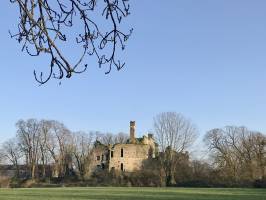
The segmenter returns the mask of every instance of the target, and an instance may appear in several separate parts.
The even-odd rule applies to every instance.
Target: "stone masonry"
[[[148,136],[144,136],[141,138],[135,138],[135,132],[136,128],[135,125],[135,121],[130,121],[130,138],[126,144],[116,144],[108,146],[103,145],[99,143],[96,145],[92,155],[93,157],[93,165],[92,167],[94,170],[99,169],[103,169],[114,170],[118,171],[131,172],[136,171],[141,169],[143,161],[149,158],[154,158],[157,150],[157,146],[155,142],[152,134],[148,134]]]

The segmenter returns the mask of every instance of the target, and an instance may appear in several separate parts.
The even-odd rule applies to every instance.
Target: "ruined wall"
[[[153,158],[155,158],[156,154],[155,156],[156,152],[156,147],[155,142],[152,135],[150,133],[148,137],[147,136],[143,136],[143,140],[142,143],[146,145],[149,145],[150,147],[149,152],[149,156]]]
[[[112,146],[105,146],[98,142],[93,151],[92,156],[92,166],[91,170],[104,169],[123,171],[128,172],[132,172],[138,170],[142,168],[143,161],[149,158],[155,158],[156,147],[154,139],[152,134],[148,134],[148,136],[143,136],[143,138],[135,138],[135,132],[136,126],[135,121],[130,121],[130,138],[127,144],[116,144]]]
[[[90,173],[91,173],[97,170],[108,169],[109,159],[109,154],[108,147],[103,145],[97,145],[93,150],[90,156],[91,165],[90,166]]]
[[[146,159],[148,159],[149,155],[150,146],[149,145],[137,144],[117,144],[112,148],[110,152],[109,165],[109,170],[120,170],[128,172],[137,171],[135,170],[140,170],[142,166],[142,162]],[[123,152],[123,158],[121,155],[121,149]]]

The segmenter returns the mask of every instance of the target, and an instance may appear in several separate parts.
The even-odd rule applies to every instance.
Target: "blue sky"
[[[164,111],[174,111],[182,113],[196,124],[201,134],[210,129],[227,125],[245,125],[251,129],[266,132],[265,116],[266,112],[266,1],[262,0],[160,0],[131,0],[131,14],[125,23],[134,28],[134,33],[128,42],[124,56],[127,65],[120,73],[114,70],[108,75],[104,74],[105,70],[99,68],[92,58],[88,57],[89,67],[85,74],[75,76],[69,80],[63,80],[60,86],[56,80],[52,80],[44,86],[39,87],[35,81],[32,73],[34,69],[43,69],[47,66],[43,60],[30,57],[20,51],[21,47],[9,37],[8,30],[15,31],[17,20],[16,15],[17,8],[8,1],[1,2],[1,9],[0,16],[1,20],[0,39],[1,48],[0,99],[0,142],[15,135],[15,124],[17,120],[30,118],[47,119],[54,119],[64,122],[71,130],[90,130],[109,131],[115,133],[121,131],[128,132],[129,120],[136,120],[138,135],[153,129],[153,116]],[[70,45],[66,53],[73,54]]]

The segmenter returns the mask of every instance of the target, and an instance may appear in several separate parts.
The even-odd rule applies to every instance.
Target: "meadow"
[[[152,200],[266,200],[266,189],[229,189],[185,188],[123,188],[101,187],[90,187],[86,188],[40,188],[18,189],[0,189],[0,200],[63,200],[95,200],[99,199],[104,200],[137,200],[141,199]]]

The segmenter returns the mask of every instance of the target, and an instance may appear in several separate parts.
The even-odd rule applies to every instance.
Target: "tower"
[[[130,143],[134,144],[135,142],[135,121],[130,121]]]

